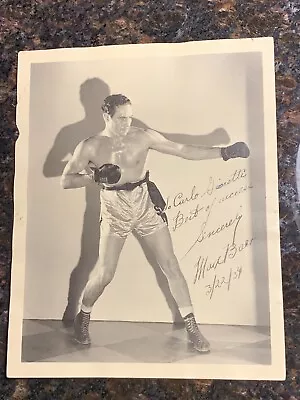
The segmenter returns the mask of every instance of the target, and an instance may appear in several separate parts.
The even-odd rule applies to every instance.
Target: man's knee
[[[105,266],[101,265],[100,264],[96,270],[96,273],[93,278],[96,282],[102,286],[107,286],[112,280],[114,276],[115,272],[115,265],[113,264],[107,263]]]
[[[168,257],[167,257],[161,262],[161,266],[168,279],[181,279],[183,276],[179,266],[177,258],[175,255],[176,254],[173,254]]]
[[[113,279],[115,274],[114,270],[114,266],[111,266],[112,268],[105,269],[102,274],[102,282],[106,287]]]

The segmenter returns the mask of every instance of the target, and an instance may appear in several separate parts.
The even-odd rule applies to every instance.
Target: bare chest
[[[133,169],[144,166],[147,157],[148,149],[144,142],[139,138],[133,137],[129,137],[131,138],[126,138],[119,142],[113,142],[111,139],[99,145],[96,150],[92,161],[99,167],[106,163],[111,163],[116,164],[124,170]]]

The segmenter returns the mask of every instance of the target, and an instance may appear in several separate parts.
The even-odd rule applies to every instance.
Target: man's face
[[[132,108],[131,104],[126,104],[117,107],[115,113],[112,117],[108,116],[108,125],[110,130],[115,134],[124,136],[128,133],[132,120]]]

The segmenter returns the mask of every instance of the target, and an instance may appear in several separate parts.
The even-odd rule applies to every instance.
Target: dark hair
[[[112,117],[113,116],[115,112],[117,107],[123,105],[127,104],[131,104],[131,101],[125,96],[121,94],[116,94],[112,95],[109,95],[109,96],[105,98],[104,102],[101,108],[103,112],[108,114]]]

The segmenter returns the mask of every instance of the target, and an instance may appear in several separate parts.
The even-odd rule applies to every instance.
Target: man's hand
[[[248,158],[250,154],[249,148],[248,147],[246,143],[242,142],[238,142],[228,147],[221,148],[221,155],[224,161],[226,161],[233,158]]]

